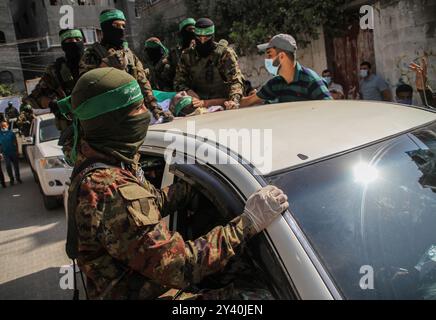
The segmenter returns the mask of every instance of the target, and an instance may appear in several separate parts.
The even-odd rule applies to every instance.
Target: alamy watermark
[[[362,15],[360,19],[360,28],[363,30],[374,30],[374,9],[372,6],[368,5],[363,5],[365,6],[360,7],[360,14]]]
[[[230,128],[214,130],[206,128],[202,128],[197,130],[195,121],[188,121],[186,131],[174,129],[167,131],[164,136],[164,141],[169,144],[165,153],[165,159],[167,163],[173,163],[174,159],[174,152],[191,155],[185,159],[185,164],[194,164],[198,161],[215,165],[232,165],[240,163],[256,167],[263,174],[268,173],[272,171],[273,154],[272,150],[273,146],[273,129],[262,129],[244,128],[234,129]],[[193,138],[192,143],[185,143],[185,135]]]

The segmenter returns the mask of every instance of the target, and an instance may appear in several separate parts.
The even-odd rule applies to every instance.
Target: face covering
[[[84,44],[82,41],[80,42],[62,43],[62,48],[65,53],[66,59],[69,65],[78,65],[82,56],[83,56],[84,50]]]
[[[191,44],[192,40],[196,39],[195,38],[195,34],[194,31],[187,31],[186,28],[181,31],[181,40],[182,48],[184,49],[188,48]]]
[[[201,57],[207,57],[215,50],[216,46],[215,42],[214,41],[214,37],[211,38],[211,39],[206,42],[202,44],[198,39],[194,40],[196,41],[196,50]]]
[[[276,76],[278,75],[278,67],[273,66],[273,59],[265,59],[265,67],[266,69],[271,75]]]
[[[122,48],[125,41],[125,29],[121,29],[113,27],[112,23],[114,22],[112,21],[107,21],[101,24],[101,25],[103,33],[103,38],[102,43],[111,45],[115,47],[116,48]]]
[[[146,112],[140,115],[134,116],[127,115],[136,107],[128,107],[130,108],[115,111],[101,116],[92,120],[81,122],[84,133],[84,139],[92,147],[105,154],[111,155],[117,159],[128,164],[133,163],[135,155],[137,154],[145,139],[147,134],[151,119],[150,112]]]
[[[159,47],[157,48],[147,48],[146,51],[147,55],[153,64],[157,64],[159,61],[163,56],[164,55],[163,50],[163,49]]]
[[[323,78],[324,80],[327,84],[328,85],[330,85],[332,81],[332,78],[330,77],[325,77]]]
[[[360,77],[362,78],[366,78],[368,75],[368,70],[360,70]]]
[[[3,132],[7,132],[9,130],[6,128],[2,128],[1,131]]]

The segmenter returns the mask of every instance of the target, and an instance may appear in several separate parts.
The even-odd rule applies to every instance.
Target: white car
[[[142,158],[141,163],[147,178],[157,187],[164,187],[181,180],[191,184],[198,193],[190,205],[170,217],[168,222],[171,229],[180,232],[186,240],[194,239],[205,234],[216,226],[225,224],[243,212],[246,201],[254,192],[269,184],[279,186],[289,197],[290,208],[265,231],[248,242],[222,273],[211,276],[195,286],[199,289],[223,287],[227,284],[243,284],[269,291],[275,299],[436,299],[436,113],[395,104],[353,101],[314,101],[308,102],[271,105],[204,115],[150,127],[146,141],[141,149]],[[253,148],[259,147],[265,153],[264,162],[253,163]],[[240,143],[230,142],[240,133]]]
[[[49,210],[56,208],[59,204],[60,200],[62,200],[66,182],[68,182],[72,172],[72,168],[68,166],[65,161],[62,149],[58,144],[60,133],[55,124],[55,118],[53,114],[44,114],[36,117],[33,122],[30,129],[31,137],[26,138],[24,150],[30,165],[36,181],[39,185],[43,198],[45,207]]]

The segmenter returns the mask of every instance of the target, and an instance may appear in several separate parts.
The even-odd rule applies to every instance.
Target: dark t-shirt
[[[289,83],[281,76],[277,76],[267,82],[256,95],[263,100],[272,101],[277,100],[279,103],[316,100],[332,100],[332,97],[327,86],[318,74],[309,68],[304,67],[297,63],[296,70],[293,82]]]

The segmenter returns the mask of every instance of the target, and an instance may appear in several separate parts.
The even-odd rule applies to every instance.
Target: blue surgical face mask
[[[7,132],[9,130],[6,128],[2,128],[1,131],[3,132]]]
[[[362,78],[366,78],[368,75],[368,70],[360,70],[360,77]]]
[[[272,75],[275,76],[279,75],[278,74],[279,67],[277,66],[278,67],[273,66],[274,59],[265,59],[265,66],[266,70]]]
[[[409,99],[397,99],[397,103],[407,105],[412,105],[413,103],[413,99],[411,98]]]
[[[324,80],[327,84],[328,85],[330,85],[332,81],[332,78],[330,77],[325,77],[323,78]]]

